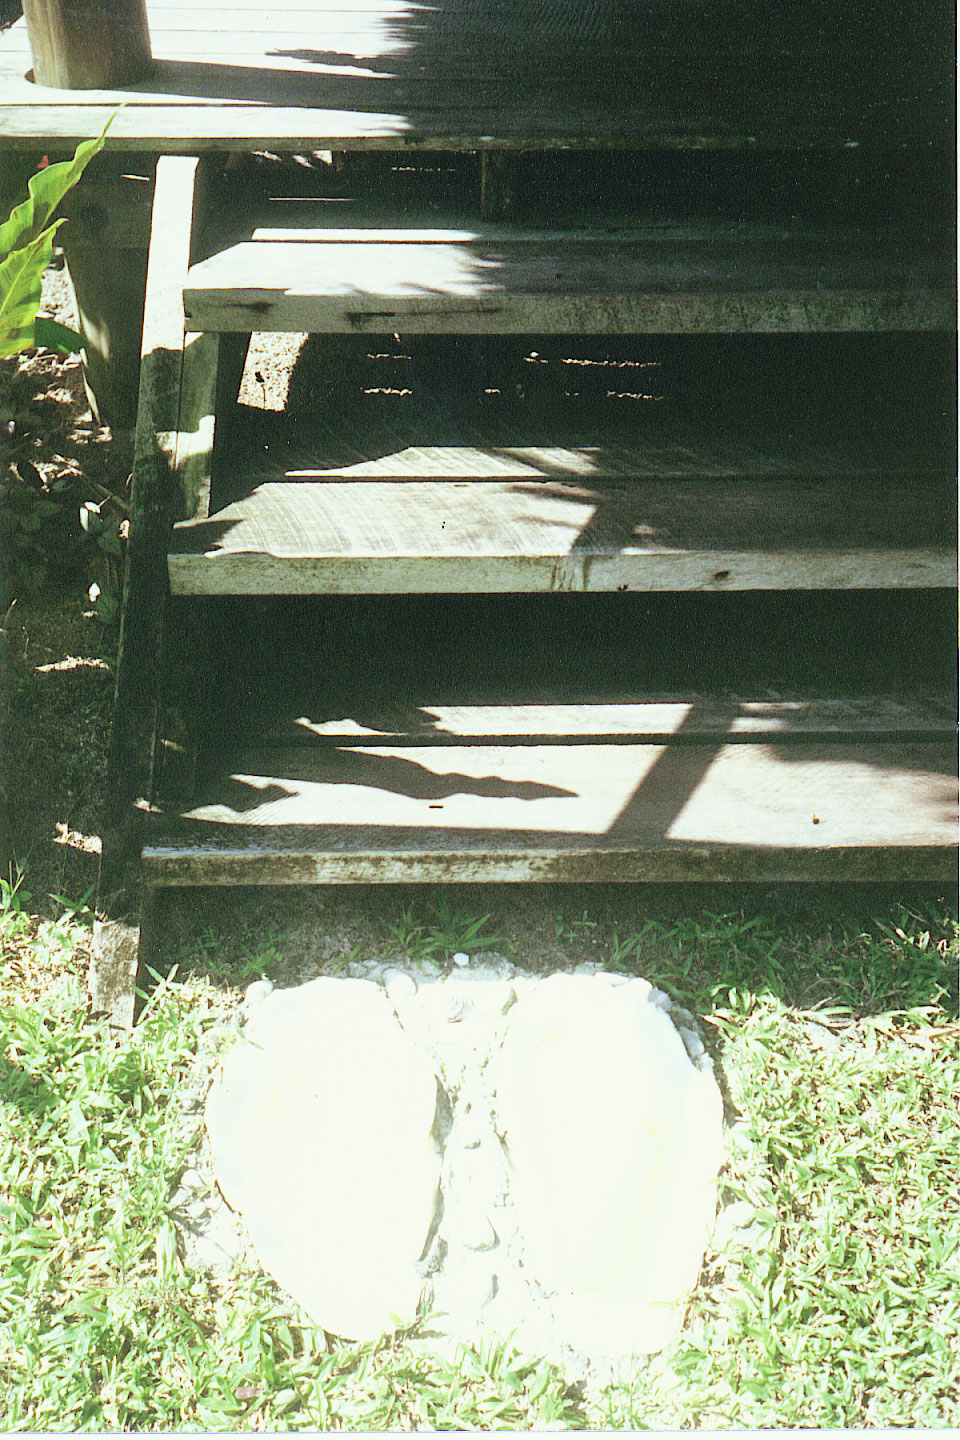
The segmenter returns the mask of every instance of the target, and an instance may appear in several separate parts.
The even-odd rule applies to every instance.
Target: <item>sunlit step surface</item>
[[[691,736],[687,743],[585,741],[576,735],[516,744],[484,738],[456,743],[352,743],[348,736],[316,744],[209,755],[198,792],[188,805],[154,817],[155,829],[143,852],[144,876],[153,885],[569,880],[943,879],[955,868],[957,779],[953,741],[809,739],[800,732],[776,740],[755,731],[734,744],[729,734]]]
[[[255,481],[245,496],[210,518],[177,526],[168,562],[172,590],[181,594],[475,592],[839,588],[951,587],[956,581],[953,487],[919,478],[915,483],[768,479],[595,481],[589,473],[577,478],[408,479],[400,483],[369,478],[335,479],[304,472]]]
[[[654,227],[567,235],[531,230],[488,235],[474,223],[452,221],[414,229],[396,223],[384,232],[346,228],[262,229],[213,253],[190,268],[184,291],[184,309],[188,331],[285,331],[360,334],[584,334],[893,331],[943,330],[955,323],[955,281],[945,257],[898,243],[896,233],[879,237],[806,235],[802,229],[777,237],[747,229],[663,232]]]

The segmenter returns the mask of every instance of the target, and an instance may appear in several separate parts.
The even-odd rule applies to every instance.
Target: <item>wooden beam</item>
[[[956,322],[955,284],[938,258],[912,252],[903,256],[856,239],[831,246],[798,238],[754,241],[748,231],[727,239],[712,237],[682,241],[638,228],[633,234],[559,240],[526,232],[518,240],[483,241],[466,234],[455,243],[426,239],[378,241],[367,234],[347,242],[322,238],[251,241],[230,246],[190,269],[184,300],[188,329],[336,333],[520,334],[781,332],[945,329]]]
[[[115,831],[131,818],[130,807],[149,796],[156,711],[157,684],[167,590],[166,557],[173,520],[203,509],[205,457],[212,442],[211,425],[202,401],[189,416],[183,408],[181,394],[188,351],[204,348],[204,336],[187,346],[183,327],[182,284],[189,264],[194,231],[194,199],[198,160],[165,157],[158,166],[154,211],[155,221],[148,273],[138,418],[117,685],[108,777],[108,827]],[[216,374],[192,394],[210,394]]]

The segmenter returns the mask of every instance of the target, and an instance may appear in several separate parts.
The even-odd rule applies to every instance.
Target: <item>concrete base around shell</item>
[[[263,1265],[321,1326],[348,1339],[370,1339],[427,1311],[435,1334],[467,1340],[512,1333],[519,1346],[559,1361],[569,1354],[607,1360],[656,1351],[672,1336],[697,1275],[715,1211],[715,1181],[723,1153],[721,1097],[696,1035],[681,1037],[664,1008],[670,1002],[643,981],[598,971],[533,978],[494,956],[495,963],[466,965],[445,976],[434,967],[354,966],[355,979],[324,978],[262,999],[207,1098],[207,1124],[221,1190],[242,1218]]]

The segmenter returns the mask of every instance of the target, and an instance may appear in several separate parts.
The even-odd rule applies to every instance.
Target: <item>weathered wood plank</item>
[[[956,767],[952,744],[724,744],[721,738],[696,744],[403,747],[335,747],[234,756],[227,773],[211,777],[187,814],[163,820],[144,848],[144,869],[153,884],[341,883],[443,880],[682,879],[943,878],[956,864]]]
[[[628,7],[480,4],[317,6],[298,4],[172,6],[153,0],[148,8],[155,67],[153,77],[129,89],[64,94],[32,84],[23,22],[0,37],[0,87],[9,107],[0,114],[0,144],[34,149],[97,134],[116,103],[130,101],[107,145],[167,152],[205,149],[356,147],[395,145],[471,149],[575,145],[594,148],[620,144],[741,147],[941,144],[950,149],[953,106],[951,8],[938,0],[922,5],[779,7],[775,13],[761,3],[644,4],[639,24]]]
[[[144,317],[139,397],[126,569],[113,720],[108,754],[97,912],[104,918],[96,931],[89,983],[92,1001],[129,1026],[136,1011],[135,989],[155,928],[156,895],[141,885],[140,854],[144,822],[153,785],[168,593],[166,556],[173,519],[204,509],[208,495],[216,369],[209,352],[220,344],[216,336],[185,337],[181,289],[192,255],[205,166],[194,158],[165,157],[157,169]],[[138,926],[142,919],[146,944],[137,962]]]
[[[337,333],[467,333],[472,334],[769,332],[945,329],[955,323],[954,284],[939,256],[897,255],[855,241],[830,247],[802,239],[752,242],[748,232],[729,240],[678,241],[639,231],[630,236],[561,242],[527,238],[514,242],[421,242],[258,241],[233,245],[192,267],[185,289],[184,311],[189,329],[220,331],[286,330]]]
[[[444,37],[432,35],[426,27],[417,35],[404,36],[398,32],[396,11],[385,10],[352,13],[344,9],[315,15],[308,11],[285,13],[270,31],[254,28],[249,10],[246,17],[249,28],[238,28],[237,17],[232,11],[170,12],[152,34],[158,50],[165,59],[186,57],[200,61],[214,53],[226,61],[268,63],[273,59],[286,69],[290,61],[300,59],[323,71],[342,72],[351,60],[361,62],[390,57],[401,58],[414,49],[421,61],[428,56],[466,72],[482,67],[483,57],[475,52],[477,39],[496,43],[532,63],[529,38],[511,34],[502,22],[491,21],[467,35],[452,31]],[[578,57],[567,38],[558,35],[541,37],[541,56],[575,69]],[[594,63],[610,64],[617,52],[614,42],[596,40],[590,50]],[[116,79],[117,87],[144,77],[142,73]],[[29,53],[21,36],[10,49]],[[742,65],[744,50],[740,46],[731,57]],[[115,88],[109,81],[96,86],[102,90]],[[321,48],[335,42],[339,51]],[[326,65],[320,57],[331,57]]]
[[[181,289],[190,258],[194,222],[193,203],[198,161],[168,157],[158,167],[143,332],[140,390],[115,706],[108,761],[101,882],[102,903],[110,911],[129,899],[131,857],[136,853],[144,799],[150,794],[155,734],[159,671],[167,590],[166,556],[173,519],[192,512],[179,480],[182,475],[195,484],[195,457],[183,455],[182,426],[187,423],[181,405],[185,345]],[[188,440],[198,432],[192,424],[187,431]],[[205,345],[209,337],[197,337]]]
[[[227,430],[219,488],[236,501],[269,483],[416,480],[567,481],[591,486],[620,480],[867,479],[909,487],[955,469],[947,436],[936,429],[947,394],[949,355],[914,346],[911,377],[903,376],[898,350],[892,372],[882,356],[857,350],[867,375],[866,394],[831,345],[803,356],[766,345],[743,353],[741,341],[712,358],[698,341],[695,351],[667,357],[637,341],[619,349],[602,339],[562,342],[544,354],[544,340],[488,350],[487,376],[477,380],[472,354],[415,345],[382,352],[379,337],[346,354],[323,337],[297,357],[309,387],[330,378],[345,397],[323,395],[322,419],[296,399],[287,417],[244,405]],[[785,392],[772,382],[781,371],[793,375],[797,392]],[[891,395],[891,378],[917,380],[895,396]],[[519,404],[513,396],[514,381],[531,390]]]
[[[566,227],[555,222],[549,227],[527,228],[477,217],[476,221],[424,211],[399,217],[396,203],[390,208],[371,201],[352,204],[335,197],[315,203],[295,197],[289,201],[277,200],[229,243],[336,245],[512,246],[557,252],[561,246],[589,247],[616,260],[615,245],[681,246],[687,251],[714,245],[732,252],[754,246],[803,245],[809,252],[821,246],[826,253],[852,249],[849,226],[811,224],[799,236],[786,225],[773,219],[762,223],[725,222],[713,217],[680,220],[652,214],[655,207],[648,201],[642,215],[636,206],[630,214],[606,211],[601,226],[592,229],[578,216]],[[328,252],[316,252],[320,261]],[[215,245],[222,252],[227,245]]]
[[[956,580],[949,485],[920,484],[906,493],[899,484],[782,481],[638,481],[632,486],[545,479],[534,481],[406,481],[400,485],[369,480],[268,483],[208,519],[178,527],[168,561],[172,589],[182,594],[482,592],[533,590],[879,588],[952,585]]]
[[[756,102],[753,113],[743,117],[718,113],[710,120],[699,112],[692,97],[672,110],[649,100],[624,102],[619,95],[547,117],[532,102],[510,109],[494,99],[444,110],[440,91],[425,94],[412,105],[380,85],[377,108],[351,108],[347,105],[295,103],[296,83],[304,79],[303,72],[280,72],[274,84],[266,71],[255,71],[259,99],[241,100],[243,76],[221,76],[214,82],[174,73],[176,62],[165,62],[167,90],[146,96],[133,92],[69,92],[69,103],[51,104],[50,92],[38,92],[15,73],[0,71],[0,84],[9,85],[10,102],[0,110],[0,149],[42,151],[55,147],[71,150],[80,140],[97,137],[120,103],[130,106],[116,118],[106,147],[169,154],[264,150],[304,152],[322,148],[345,151],[450,151],[653,148],[686,150],[837,149],[857,145],[885,148],[892,133],[899,137],[897,147],[938,148],[947,164],[950,155],[943,138],[946,122],[912,124],[891,105],[862,119],[841,111],[824,116],[822,105],[814,109]]]
[[[811,696],[786,700],[747,700],[698,693],[625,702],[481,704],[453,705],[430,703],[402,708],[403,728],[398,728],[397,707],[364,705],[362,722],[349,717],[315,722],[303,715],[259,737],[265,743],[366,746],[395,742],[432,745],[496,740],[503,744],[533,744],[574,737],[587,741],[666,743],[670,740],[697,741],[713,736],[769,741],[787,737],[860,739],[871,736],[888,740],[949,739],[956,733],[956,705],[945,697],[901,700],[883,696],[859,696],[842,700]]]

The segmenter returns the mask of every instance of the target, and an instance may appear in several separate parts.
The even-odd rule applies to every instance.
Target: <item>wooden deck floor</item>
[[[614,145],[692,147],[952,145],[952,7],[940,0],[860,5],[829,0],[790,6],[751,0],[510,0],[357,0],[327,0],[309,6],[300,1],[149,0],[148,11],[155,66],[153,77],[125,91],[62,93],[34,85],[24,22],[0,37],[0,145],[32,149],[97,133],[118,102],[129,102],[110,132],[113,148],[192,153],[195,149],[427,148],[602,147]]]
[[[584,333],[895,330],[947,329],[955,310],[954,277],[938,255],[924,255],[912,246],[905,255],[863,237],[785,236],[772,239],[741,228],[712,236],[623,226],[618,233],[549,235],[534,231],[487,237],[441,223],[426,229],[411,227],[378,238],[363,230],[261,232],[255,239],[230,246],[190,269],[184,299],[187,328],[206,331],[269,331],[450,333]]]
[[[845,587],[950,586],[956,578],[956,553],[951,541],[951,485],[886,482],[681,479],[614,484],[589,476],[571,480],[555,472],[553,478],[491,481],[466,478],[388,482],[301,477],[256,484],[243,501],[178,528],[168,561],[172,589],[180,594],[480,592],[554,590],[836,589]],[[420,474],[442,464],[456,469],[457,452],[420,455]],[[639,469],[650,461],[641,449]]]

